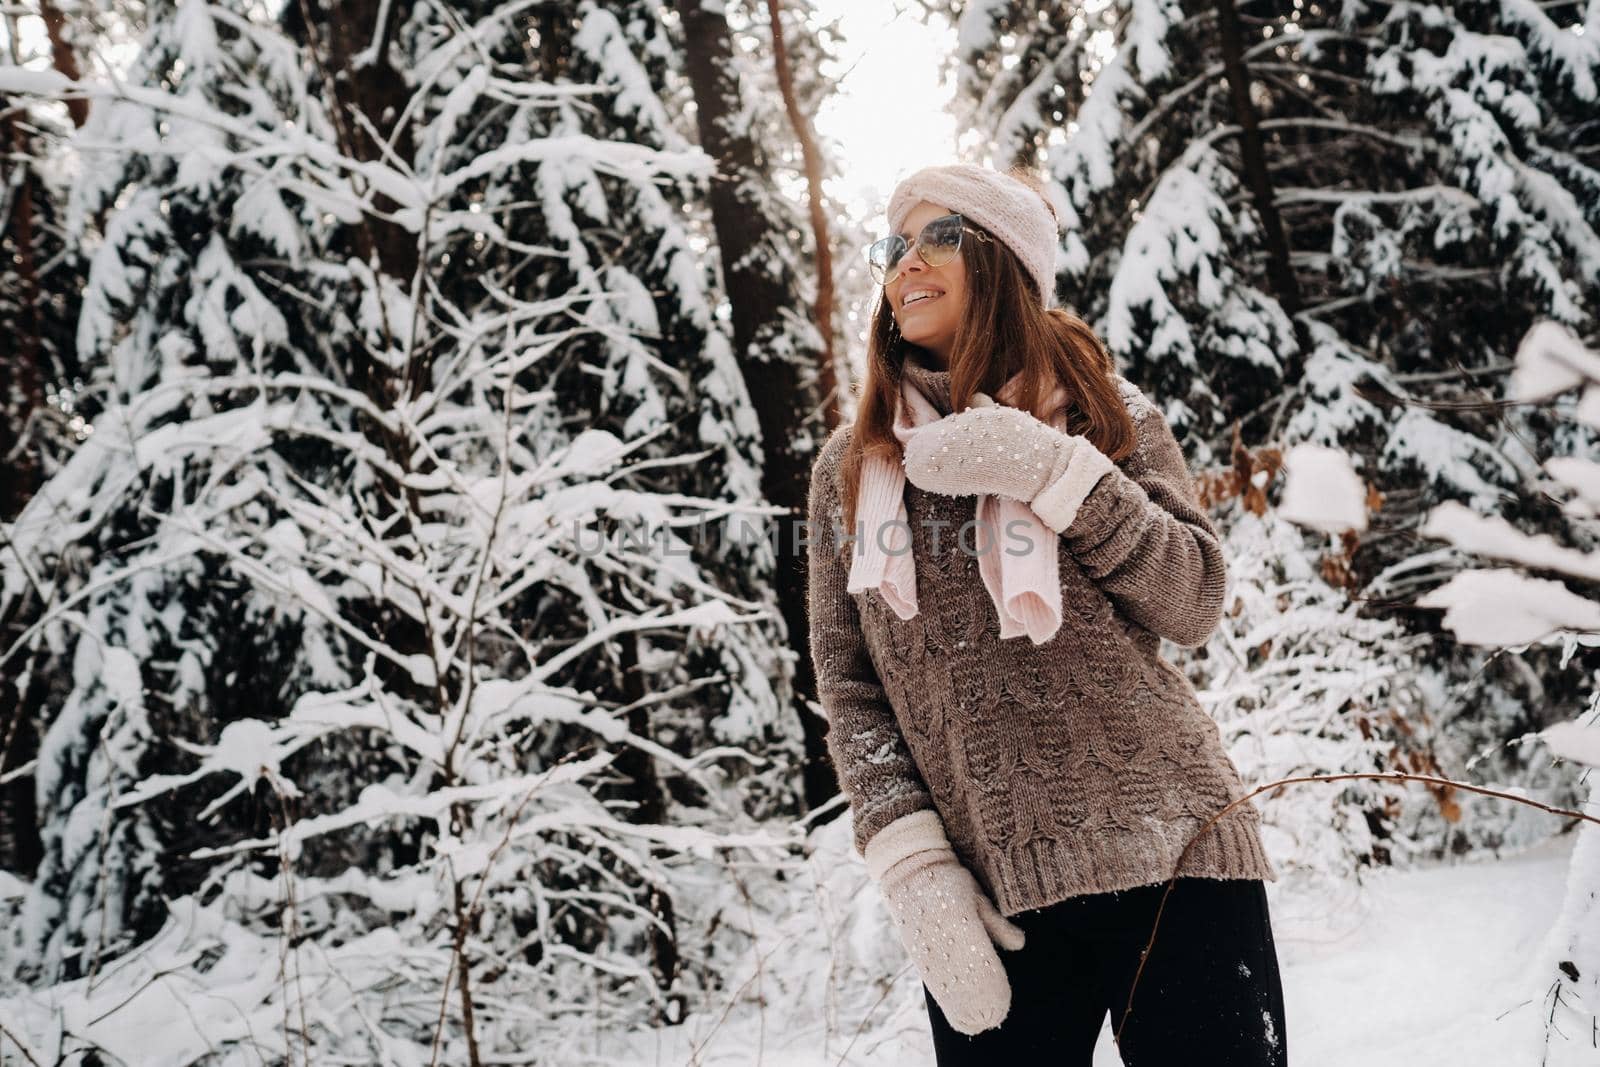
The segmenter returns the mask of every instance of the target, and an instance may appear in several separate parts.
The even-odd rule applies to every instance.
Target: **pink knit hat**
[[[1041,194],[1010,175],[970,163],[923,167],[898,183],[888,201],[887,214],[891,232],[899,232],[905,219],[918,202],[926,200],[960,213],[1008,245],[1035,280],[1045,308],[1055,307],[1056,260],[1059,247],[1057,223]]]

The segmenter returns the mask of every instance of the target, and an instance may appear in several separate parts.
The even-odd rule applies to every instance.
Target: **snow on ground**
[[[1539,1064],[1540,997],[1551,978],[1527,971],[1538,946],[1559,911],[1574,835],[1569,833],[1515,855],[1452,862],[1449,866],[1373,872],[1363,885],[1299,894],[1285,881],[1268,884],[1269,904],[1284,982],[1289,1058],[1292,1067],[1510,1067]],[[934,1063],[919,983],[911,971],[901,971],[887,996],[869,984],[875,960],[905,963],[870,926],[888,920],[870,885],[856,877],[860,861],[838,853],[837,822],[816,832],[824,921],[810,924],[812,940],[828,939],[832,951],[809,962],[815,986],[784,978],[809,969],[798,932],[779,927],[762,945],[766,963],[760,976],[748,965],[738,975],[751,980],[731,1010],[617,1044],[604,1040],[589,1063],[713,1067],[918,1067]],[[1093,1067],[1117,1067],[1121,1061],[1113,1046],[1108,1015]],[[764,981],[765,1011],[756,1006],[752,990]]]
[[[1404,871],[1373,871],[1362,885],[1281,880],[1266,887],[1285,988],[1287,1040],[1291,1067],[1533,1067],[1539,1063],[1553,965],[1543,943],[1561,907],[1575,835],[1568,833],[1519,853]],[[704,870],[701,900],[720,914],[722,924],[755,933],[754,950],[722,962],[728,987],[682,1025],[634,1032],[596,1031],[579,1019],[552,1032],[548,1061],[579,1067],[917,1067],[934,1064],[920,982],[900,949],[880,896],[850,846],[848,817],[811,830],[809,855],[787,867],[784,880],[758,878],[767,864],[745,863],[752,898],[732,892],[726,871]],[[170,993],[194,986],[192,974],[140,1002],[138,1034],[125,1025],[98,1035],[140,1064],[189,1065],[202,1058],[207,1044],[233,1043],[229,1063],[259,1062],[260,1054],[240,1043],[239,1004],[258,1012],[270,1030],[276,979],[232,964],[214,966],[204,980],[211,994],[203,1003]],[[125,1003],[151,983],[141,976],[153,967],[181,969],[183,952],[156,944],[138,964],[120,962],[87,1000],[81,982],[0,998],[0,1026],[47,1049],[58,1016],[73,1025]],[[1600,1064],[1585,1032],[1549,1064]],[[274,942],[251,935],[231,959],[272,959]],[[1094,1061],[1095,1067],[1117,1067],[1108,1017]],[[198,1018],[195,1008],[214,1004],[231,1006],[226,1018]],[[21,884],[0,878],[0,902],[15,895]],[[18,1059],[9,1041],[0,1050],[0,1066]],[[162,944],[181,937],[190,922],[179,922]]]
[[[1295,1067],[1332,1067],[1358,1063],[1366,1067],[1508,1067],[1537,1064],[1540,996],[1553,977],[1527,973],[1526,966],[1559,910],[1575,834],[1565,834],[1511,857],[1400,872],[1386,871],[1340,906],[1318,909],[1286,901],[1280,910],[1269,883],[1269,899],[1284,977],[1290,1062]]]

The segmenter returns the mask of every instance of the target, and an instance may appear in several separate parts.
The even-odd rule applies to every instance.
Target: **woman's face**
[[[916,237],[927,222],[952,213],[950,209],[928,201],[920,201],[915,205],[902,224],[900,232],[912,246],[903,255],[898,265],[899,272],[885,287],[885,298],[905,340],[928,350],[941,368],[947,368],[957,328],[966,311],[967,291],[965,257],[971,234],[964,234],[962,250],[947,263],[935,268],[924,263],[915,248]],[[907,304],[904,299],[920,290],[933,290],[936,295]]]

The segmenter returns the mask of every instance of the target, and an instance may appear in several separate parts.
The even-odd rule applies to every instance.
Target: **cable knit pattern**
[[[936,811],[958,856],[1006,916],[1086,893],[1107,892],[1162,881],[1173,875],[1183,845],[1205,820],[1246,791],[1215,724],[1199,703],[1186,676],[1158,654],[1162,636],[1187,647],[1202,644],[1220,621],[1227,571],[1216,530],[1200,505],[1180,447],[1161,413],[1136,386],[1117,375],[1115,381],[1138,427],[1137,448],[1087,490],[1057,542],[1064,619],[1056,636],[1041,644],[999,637],[997,611],[978,578],[973,527],[975,497],[933,494],[908,483],[904,489],[922,610],[903,620],[873,591],[847,593],[848,552],[837,480],[839,463],[853,428],[844,425],[831,434],[813,465],[809,502],[810,632],[820,700],[829,719],[828,747],[851,809],[857,851],[893,820],[928,806]],[[1181,875],[1278,880],[1259,838],[1260,811],[1248,803],[1232,811],[1195,844]],[[908,361],[904,370],[944,413],[949,412],[949,375]]]

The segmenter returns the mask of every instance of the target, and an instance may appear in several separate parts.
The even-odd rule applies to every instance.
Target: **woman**
[[[874,311],[867,373],[855,423],[833,432],[815,460],[810,491],[809,633],[832,759],[851,808],[856,842],[922,978],[939,1064],[995,1063],[997,1054],[1028,1054],[1020,1063],[1088,1064],[1105,1017],[1122,1024],[1119,1049],[1126,1065],[1205,1062],[1243,1067],[1286,1063],[1283,1003],[1263,881],[1278,878],[1259,840],[1259,811],[1244,803],[1197,840],[1162,911],[1154,945],[1133,987],[1162,894],[1186,843],[1244,788],[1185,675],[1159,656],[1161,637],[1190,648],[1204,644],[1222,614],[1227,565],[1168,423],[1141,391],[1114,372],[1109,354],[1081,319],[1054,306],[1056,215],[1031,176],[959,164],[922,169],[898,184],[887,207],[891,234],[868,251],[884,297]]]

